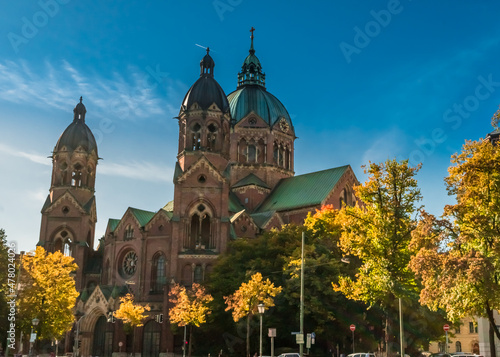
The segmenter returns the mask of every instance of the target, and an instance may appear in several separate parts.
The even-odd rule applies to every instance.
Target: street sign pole
[[[445,331],[446,344],[445,345],[445,353],[448,353],[448,331],[450,327],[448,324],[444,324],[443,326],[443,330]]]
[[[352,332],[352,343],[353,353],[355,353],[355,348],[354,337],[355,325],[353,324],[350,325],[350,329]]]

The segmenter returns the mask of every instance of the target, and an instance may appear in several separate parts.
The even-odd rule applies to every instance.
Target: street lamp
[[[39,323],[39,319],[38,318],[34,318],[32,321],[32,324],[30,338],[30,348],[29,355],[32,356],[33,354],[33,347],[34,343],[36,340],[36,332],[34,335],[33,331]]]
[[[260,333],[259,356],[262,357],[262,326],[263,326],[262,322],[263,316],[265,309],[265,305],[261,303],[257,306],[258,308],[258,312],[260,316]]]

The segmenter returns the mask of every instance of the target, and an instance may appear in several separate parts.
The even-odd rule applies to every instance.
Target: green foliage
[[[9,263],[8,258],[8,254],[7,243],[6,239],[7,237],[4,229],[0,229],[0,267],[3,267],[0,270],[0,341],[6,341],[7,336],[7,332],[9,325],[8,314],[9,308],[7,304],[7,295],[10,295],[9,291],[8,282],[8,270],[7,268]]]
[[[409,248],[412,231],[417,227],[417,220],[416,216],[420,208],[417,204],[422,199],[415,176],[421,166],[410,167],[407,161],[389,160],[380,164],[370,163],[370,167],[364,171],[370,175],[367,182],[355,188],[356,194],[362,203],[353,207],[346,206],[341,209],[337,218],[337,222],[342,228],[340,243],[341,247],[345,254],[350,254],[359,258],[362,263],[354,280],[349,277],[341,278],[338,285],[334,285],[335,289],[344,293],[347,297],[363,301],[371,305],[387,306],[397,297],[416,295],[419,290],[413,274],[408,265],[413,252]]]

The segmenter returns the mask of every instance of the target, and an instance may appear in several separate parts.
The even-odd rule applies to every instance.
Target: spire
[[[252,33],[256,30],[252,27],[250,30],[251,34],[251,46],[249,51],[251,55],[254,55],[255,52],[253,42],[254,38],[254,34]]]
[[[254,33],[255,29],[253,27],[250,29],[251,35],[251,45],[249,50],[249,54],[246,58],[243,64],[242,69],[240,73],[238,73],[238,88],[244,85],[259,85],[265,88],[265,75],[262,71],[262,67],[259,60],[255,55],[254,42]]]
[[[207,53],[204,57],[200,62],[200,76],[208,76],[213,78],[214,76],[214,68],[215,64],[213,59],[212,58],[209,54],[210,50],[208,46],[206,49]]]
[[[83,97],[80,97],[80,101],[75,107],[73,111],[74,113],[74,118],[73,122],[76,122],[80,120],[84,123],[85,123],[85,119],[86,109],[82,102]]]

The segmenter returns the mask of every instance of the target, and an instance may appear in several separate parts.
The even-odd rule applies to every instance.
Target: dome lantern
[[[262,67],[259,60],[255,55],[255,51],[253,42],[254,38],[253,32],[256,30],[252,27],[250,31],[251,33],[251,44],[249,54],[244,61],[241,72],[238,73],[238,88],[239,88],[245,85],[257,85],[261,86],[265,88],[265,75],[262,71]]]
[[[86,109],[82,102],[83,99],[81,95],[80,100],[80,102],[76,105],[73,111],[74,113],[74,122],[80,120],[84,123],[85,123],[85,119]]]
[[[215,64],[213,59],[212,58],[209,54],[210,50],[208,46],[206,50],[208,52],[200,62],[200,69],[201,71],[200,76],[208,76],[213,78],[214,76],[214,68]]]

